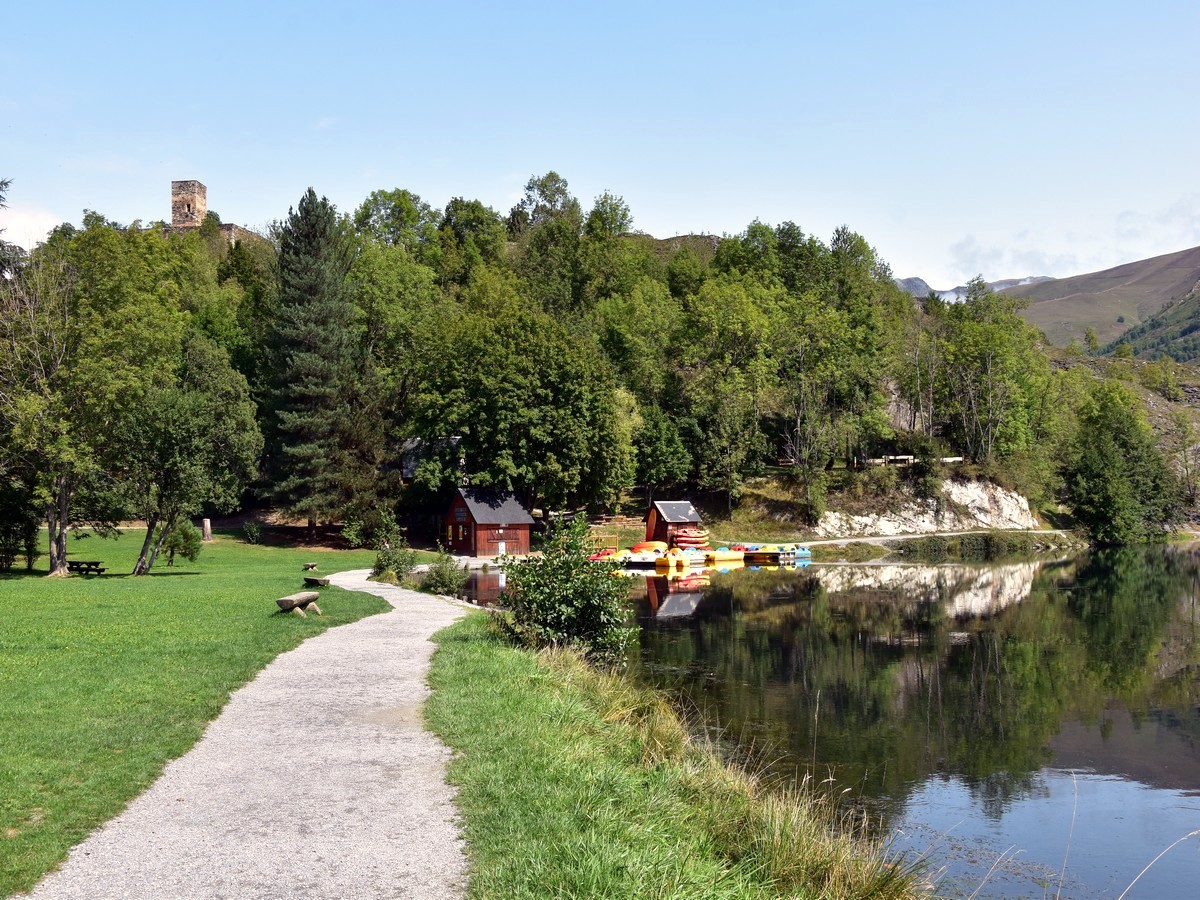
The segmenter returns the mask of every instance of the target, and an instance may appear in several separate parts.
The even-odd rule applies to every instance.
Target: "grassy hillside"
[[[1108,377],[1118,378],[1131,388],[1143,404],[1148,421],[1159,439],[1160,447],[1169,454],[1174,452],[1172,433],[1174,428],[1172,417],[1176,411],[1185,411],[1200,430],[1200,367],[1192,364],[1154,363],[1146,360],[1113,358],[1108,356],[1087,356],[1051,349],[1051,363],[1059,368],[1084,367],[1097,380]]]
[[[1081,343],[1087,326],[1094,328],[1102,344],[1114,341],[1123,333],[1156,315],[1168,304],[1179,300],[1192,292],[1200,278],[1200,247],[1126,264],[1108,270],[1008,289],[1005,293],[1029,299],[1031,305],[1023,314],[1027,321],[1044,332],[1052,343],[1065,347],[1073,337]]]
[[[632,234],[626,236],[628,240],[645,243],[664,264],[668,263],[678,250],[688,247],[694,252],[705,266],[709,265],[714,257],[719,239],[717,235],[691,234],[659,239],[644,234]]]
[[[1128,344],[1135,356],[1153,358],[1166,354],[1178,362],[1194,362],[1200,359],[1200,289],[1195,288],[1182,299],[1171,304],[1149,320],[1123,334],[1107,348],[1106,352],[1115,351],[1120,344]]]

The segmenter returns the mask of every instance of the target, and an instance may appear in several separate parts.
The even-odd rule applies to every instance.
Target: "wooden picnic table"
[[[68,560],[67,565],[68,571],[75,574],[92,575],[96,575],[103,574],[106,570],[99,560]]]

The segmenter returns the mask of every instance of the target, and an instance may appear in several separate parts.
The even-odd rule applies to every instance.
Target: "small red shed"
[[[465,487],[459,488],[443,522],[443,533],[447,548],[457,554],[476,556],[523,555],[530,553],[530,539],[533,520],[514,495],[489,489]]]
[[[700,526],[701,522],[700,516],[690,501],[654,501],[645,518],[647,524],[645,541],[662,541],[672,546],[675,533],[679,528]]]

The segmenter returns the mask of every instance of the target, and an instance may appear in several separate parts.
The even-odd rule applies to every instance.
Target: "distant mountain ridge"
[[[1109,269],[1038,284],[1008,289],[1010,294],[1028,299],[1030,304],[1023,314],[1026,320],[1043,331],[1052,343],[1064,346],[1073,338],[1081,342],[1088,327],[1094,328],[1101,344],[1110,343],[1127,331],[1157,316],[1164,308],[1190,295],[1200,280],[1200,246],[1185,250],[1120,265]]]
[[[1166,352],[1180,359],[1196,359],[1200,343],[1175,346],[1177,340],[1200,332],[1200,297],[1196,294],[1200,279],[1200,246],[1129,263],[1096,272],[1062,278],[1040,276],[991,282],[988,287],[1030,301],[1022,315],[1032,325],[1042,331],[1053,345],[1066,346],[1073,340],[1083,344],[1088,327],[1094,329],[1100,344],[1112,344],[1131,329],[1136,329],[1129,342],[1135,344],[1135,352]],[[925,297],[933,289],[921,278],[895,279],[900,288],[917,297]],[[965,285],[937,293],[946,300],[957,301],[965,297]]]
[[[894,279],[896,284],[903,290],[915,297],[923,298],[932,293],[936,293],[944,300],[951,302],[957,302],[965,298],[967,293],[967,285],[961,285],[946,291],[942,291],[932,288],[924,279],[917,277]],[[1029,276],[1024,278],[1004,279],[988,283],[988,287],[995,291],[1001,291],[1020,286],[1031,285],[1056,280],[1050,276]]]

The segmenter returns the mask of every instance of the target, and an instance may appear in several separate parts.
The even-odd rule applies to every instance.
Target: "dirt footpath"
[[[444,782],[449,750],[422,727],[421,706],[428,693],[425,681],[433,648],[428,637],[464,614],[463,606],[427,595],[366,582],[365,571],[331,576],[332,584],[383,595],[396,609],[321,633],[273,661],[250,683],[238,690],[192,751],[168,765],[160,779],[121,814],[72,850],[67,861],[34,888],[33,898],[413,898],[459,898],[466,889],[466,863],[450,787]]]

